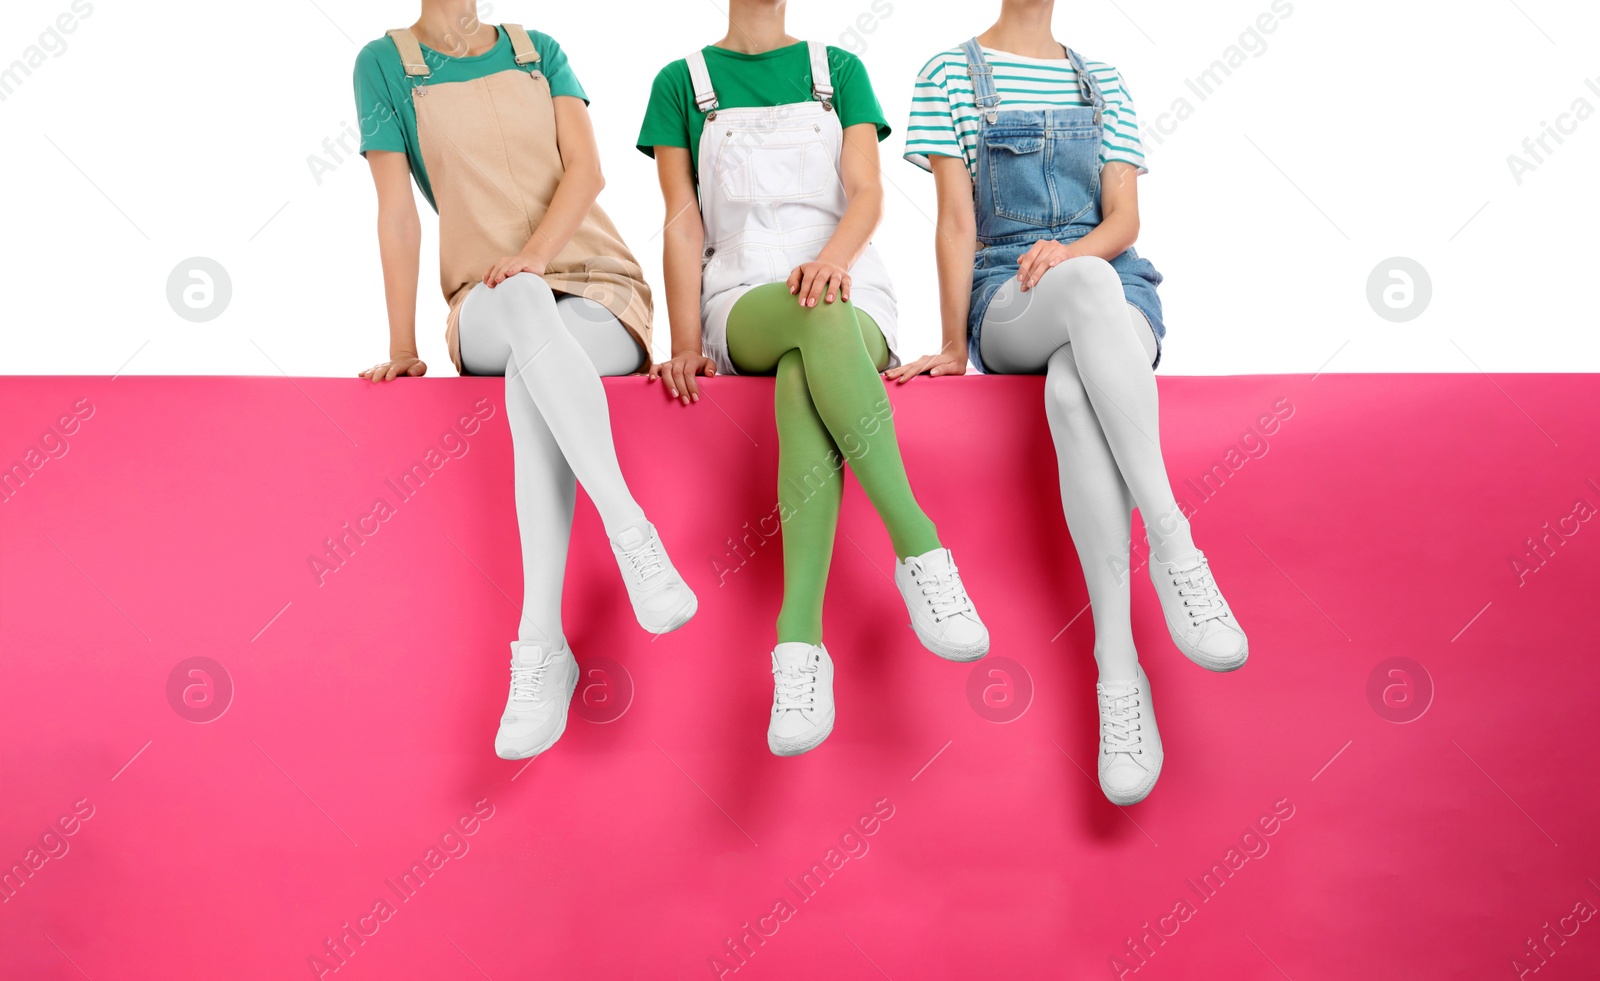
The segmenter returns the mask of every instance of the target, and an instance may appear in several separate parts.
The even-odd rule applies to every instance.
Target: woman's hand
[[[968,360],[965,354],[941,353],[920,357],[909,364],[889,369],[883,373],[885,378],[902,384],[923,373],[935,376],[964,374],[967,370]]]
[[[515,256],[506,257],[499,260],[485,273],[482,281],[492,289],[509,277],[525,271],[542,277],[548,267],[548,261],[539,256],[520,254]]]
[[[1042,277],[1049,269],[1078,254],[1069,247],[1053,240],[1039,240],[1019,258],[1017,277],[1022,291],[1026,291],[1036,285]]]
[[[418,377],[425,375],[427,367],[423,361],[412,355],[402,355],[373,366],[360,372],[358,376],[369,380],[375,383],[389,381],[403,376]]]
[[[667,362],[653,363],[649,368],[647,382],[659,379],[665,384],[669,395],[686,405],[699,400],[698,384],[695,379],[699,374],[710,378],[716,374],[716,367],[713,360],[698,353],[677,354]]]
[[[797,296],[801,306],[814,307],[820,296],[831,304],[837,296],[845,301],[849,300],[851,279],[847,271],[841,266],[820,259],[802,264],[792,271],[787,281],[791,293]]]

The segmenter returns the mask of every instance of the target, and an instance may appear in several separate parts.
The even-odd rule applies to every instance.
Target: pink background
[[[1600,504],[1595,376],[1467,375],[1162,377],[1164,443],[1174,483],[1253,646],[1246,669],[1223,677],[1194,667],[1171,646],[1144,569],[1133,574],[1135,627],[1166,741],[1166,771],[1149,801],[1121,812],[1096,787],[1091,617],[1061,515],[1037,378],[919,380],[893,396],[909,471],[994,634],[991,660],[957,666],[919,648],[892,586],[889,542],[856,486],[848,488],[829,593],[827,641],[837,666],[838,728],[817,752],[778,760],[763,742],[781,555],[776,537],[717,584],[734,538],[772,511],[776,450],[768,381],[717,378],[700,405],[682,410],[637,378],[608,381],[623,468],[702,602],[689,627],[654,641],[636,627],[592,506],[580,499],[567,583],[566,633],[589,678],[564,739],[531,765],[492,756],[521,584],[500,379],[420,380],[376,388],[350,379],[16,377],[0,383],[0,462],[18,460],[80,398],[95,410],[0,509],[0,867],[56,851],[0,908],[0,978],[314,978],[309,959],[350,924],[377,928],[331,978],[706,978],[747,924],[775,930],[731,977],[825,979],[1031,977],[1306,978],[1515,977],[1528,938],[1566,932],[1538,979],[1600,974],[1600,920],[1574,920],[1573,908],[1600,909],[1592,623],[1600,527],[1569,515]],[[362,514],[480,398],[493,418],[320,587],[306,559]],[[234,687],[226,713],[203,725],[182,718],[166,695],[173,667],[195,655],[220,662]],[[1434,688],[1426,713],[1404,725],[1385,719],[1368,695],[1369,676],[1392,656],[1418,661]],[[968,694],[987,682],[1032,691],[1025,712],[1003,725],[980,714]],[[1511,562],[1564,516],[1571,534],[1521,586]],[[433,847],[451,856],[409,901],[388,886]],[[833,849],[845,858],[824,887],[803,902],[790,886]],[[1239,868],[1209,900],[1191,885],[1232,851]],[[1235,470],[1207,500],[1191,485],[1236,447]],[[1285,398],[1295,411],[1260,443],[1249,427]],[[93,814],[64,839],[45,834],[76,803]],[[462,838],[439,839],[478,803],[490,816]],[[847,834],[875,805],[885,814],[869,837]],[[607,700],[632,687],[625,712],[606,724]],[[1242,837],[1278,807],[1275,834]],[[769,915],[781,897],[796,908],[781,924]],[[380,897],[396,909],[383,923],[369,917]],[[1125,945],[1148,936],[1143,967]]]

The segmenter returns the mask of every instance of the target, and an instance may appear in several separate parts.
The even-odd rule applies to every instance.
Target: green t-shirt
[[[354,85],[361,138],[360,149],[363,155],[370,150],[406,152],[411,171],[426,200],[436,209],[418,140],[416,115],[409,91],[413,83],[407,78],[396,46],[386,35],[367,44],[357,55],[354,73]],[[468,81],[509,69],[527,71],[527,66],[518,66],[506,30],[497,27],[497,41],[489,51],[472,57],[451,57],[421,45],[423,59],[433,73],[425,79],[426,85]],[[551,96],[573,96],[588,101],[560,46],[550,36],[531,30],[529,36],[541,58],[536,67],[548,79]]]
[[[769,107],[813,100],[809,49],[805,41],[757,54],[745,54],[713,46],[702,48],[720,108]],[[697,167],[699,144],[706,114],[698,110],[687,59],[680,59],[667,65],[656,76],[637,143],[638,149],[653,157],[654,146],[686,147]],[[843,127],[870,122],[876,125],[880,142],[891,133],[865,67],[854,54],[836,47],[826,47],[834,92],[833,105]]]

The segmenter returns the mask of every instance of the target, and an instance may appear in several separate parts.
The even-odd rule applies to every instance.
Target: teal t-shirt
[[[805,41],[757,54],[745,54],[713,46],[702,48],[720,108],[769,107],[813,100],[809,49]],[[653,157],[654,146],[686,147],[697,167],[699,144],[706,114],[698,110],[687,59],[680,59],[667,65],[656,76],[637,143],[638,149]],[[834,108],[843,127],[870,122],[876,125],[880,142],[891,133],[864,65],[853,53],[827,45]]]
[[[357,55],[354,73],[354,85],[361,138],[360,149],[363,155],[370,150],[406,152],[412,175],[426,199],[437,211],[418,140],[416,115],[409,91],[413,83],[407,78],[396,46],[386,35],[367,44]],[[432,74],[425,79],[427,85],[469,81],[509,69],[527,71],[527,66],[517,66],[510,39],[503,28],[496,28],[497,39],[490,51],[472,57],[451,57],[421,45],[422,55]],[[562,49],[550,36],[534,31],[527,32],[540,56],[537,68],[547,78],[552,96],[571,96],[588,100]]]

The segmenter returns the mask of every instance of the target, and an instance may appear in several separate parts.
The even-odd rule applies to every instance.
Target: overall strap
[[[808,46],[811,70],[813,97],[822,103],[825,109],[831,109],[834,89],[831,83],[831,74],[826,47],[822,42],[808,41]]]
[[[420,45],[408,28],[386,30],[387,35],[395,45],[403,65],[407,77],[426,77],[432,74],[423,57]]]
[[[966,56],[969,75],[974,86],[975,107],[982,112],[989,123],[995,122],[1001,101],[993,81],[993,72],[982,52],[981,46],[975,37],[964,42],[962,46]]]
[[[703,50],[697,49],[685,57],[690,73],[697,109],[701,112],[714,112],[718,107],[718,101],[711,82]]]
[[[507,35],[511,43],[517,66],[540,62],[540,56],[527,32],[521,25],[508,23],[500,25]]]
[[[1081,57],[1069,47],[1067,53],[1078,79],[1080,91],[1084,98],[1090,102],[1094,108],[1096,121],[1098,121],[1105,106],[1105,101],[1098,82],[1086,67]]]

